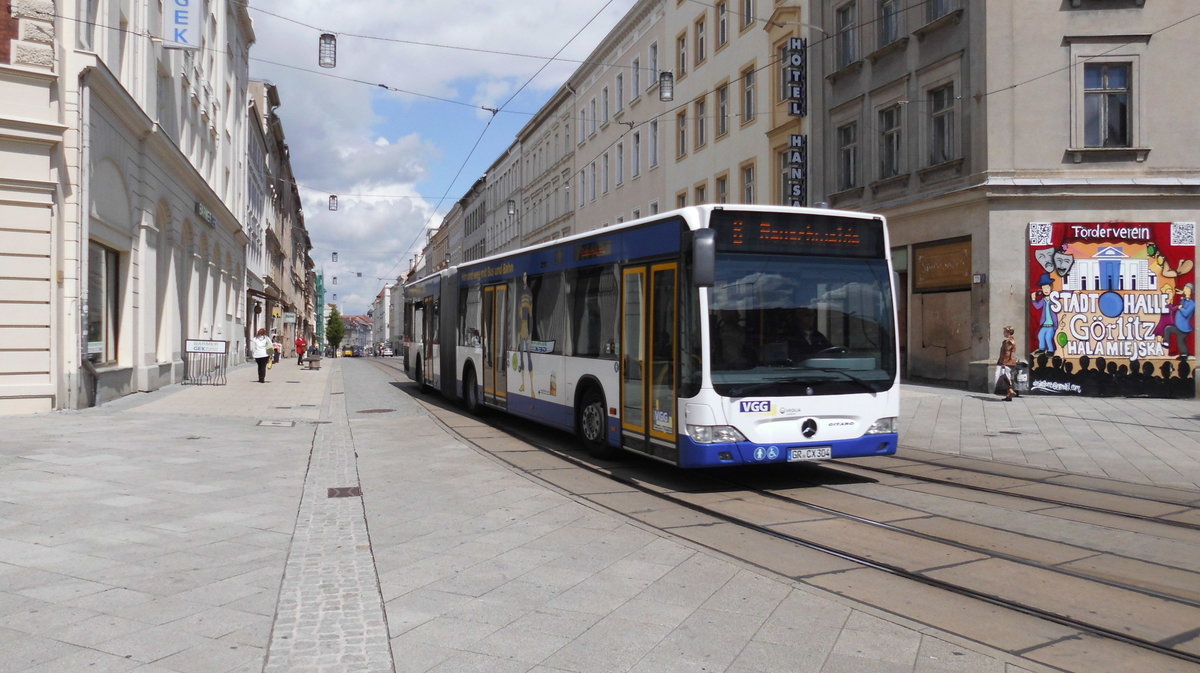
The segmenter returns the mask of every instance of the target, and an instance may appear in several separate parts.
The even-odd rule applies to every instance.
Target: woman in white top
[[[265,378],[268,361],[273,354],[273,344],[265,328],[260,328],[257,332],[255,337],[251,341],[251,355],[256,360],[258,371],[258,382],[265,383]]]

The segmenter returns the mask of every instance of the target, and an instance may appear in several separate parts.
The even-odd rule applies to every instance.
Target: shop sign
[[[787,201],[790,206],[806,206],[807,186],[807,136],[800,134],[792,134],[789,140],[789,147],[787,151],[788,189]]]
[[[190,353],[203,353],[226,354],[228,342],[224,340],[215,340],[185,339],[185,352]]]
[[[209,209],[200,202],[196,202],[195,207],[196,215],[211,226],[216,227],[217,225],[217,218]]]
[[[1029,223],[1028,274],[1025,298],[1028,314],[1026,337],[1032,364],[1031,391],[1055,394],[1194,397],[1195,311],[1195,222],[1140,222],[1060,223]]]
[[[784,71],[787,103],[789,116],[798,117],[803,117],[807,115],[806,102],[806,80],[807,40],[803,38],[789,38],[785,52]]]
[[[294,324],[296,321],[296,312],[284,312],[282,315],[284,325],[285,324]]]
[[[953,291],[970,289],[973,279],[971,258],[972,254],[970,239],[933,243],[913,247],[913,286],[915,291],[922,292]]]
[[[201,22],[204,16],[201,0],[164,0],[162,7],[162,29],[163,47],[170,49],[199,49],[201,45]]]

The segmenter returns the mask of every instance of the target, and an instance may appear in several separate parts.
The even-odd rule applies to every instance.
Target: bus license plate
[[[789,462],[819,460],[832,458],[832,448],[828,446],[818,447],[795,448],[789,449]]]

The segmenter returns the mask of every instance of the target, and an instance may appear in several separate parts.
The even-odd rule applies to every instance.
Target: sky
[[[637,0],[525,0],[519,3],[490,0],[345,0],[335,3],[306,0],[251,0],[249,9],[257,39],[250,52],[250,77],[277,85],[281,103],[279,110],[300,192],[317,270],[325,275],[326,301],[336,303],[343,314],[365,314],[379,291],[403,272],[423,245],[425,235],[513,141],[518,132]],[[337,35],[337,66],[331,70],[317,66],[319,36],[323,31]],[[327,209],[330,194],[338,195],[338,211]],[[483,107],[501,109],[495,116]]]

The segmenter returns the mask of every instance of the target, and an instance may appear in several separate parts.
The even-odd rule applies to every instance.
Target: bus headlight
[[[885,417],[875,421],[866,432],[866,434],[891,434],[896,432],[897,417]]]
[[[715,426],[687,425],[688,435],[696,442],[702,444],[721,443],[740,442],[747,440],[735,427],[725,425]]]

